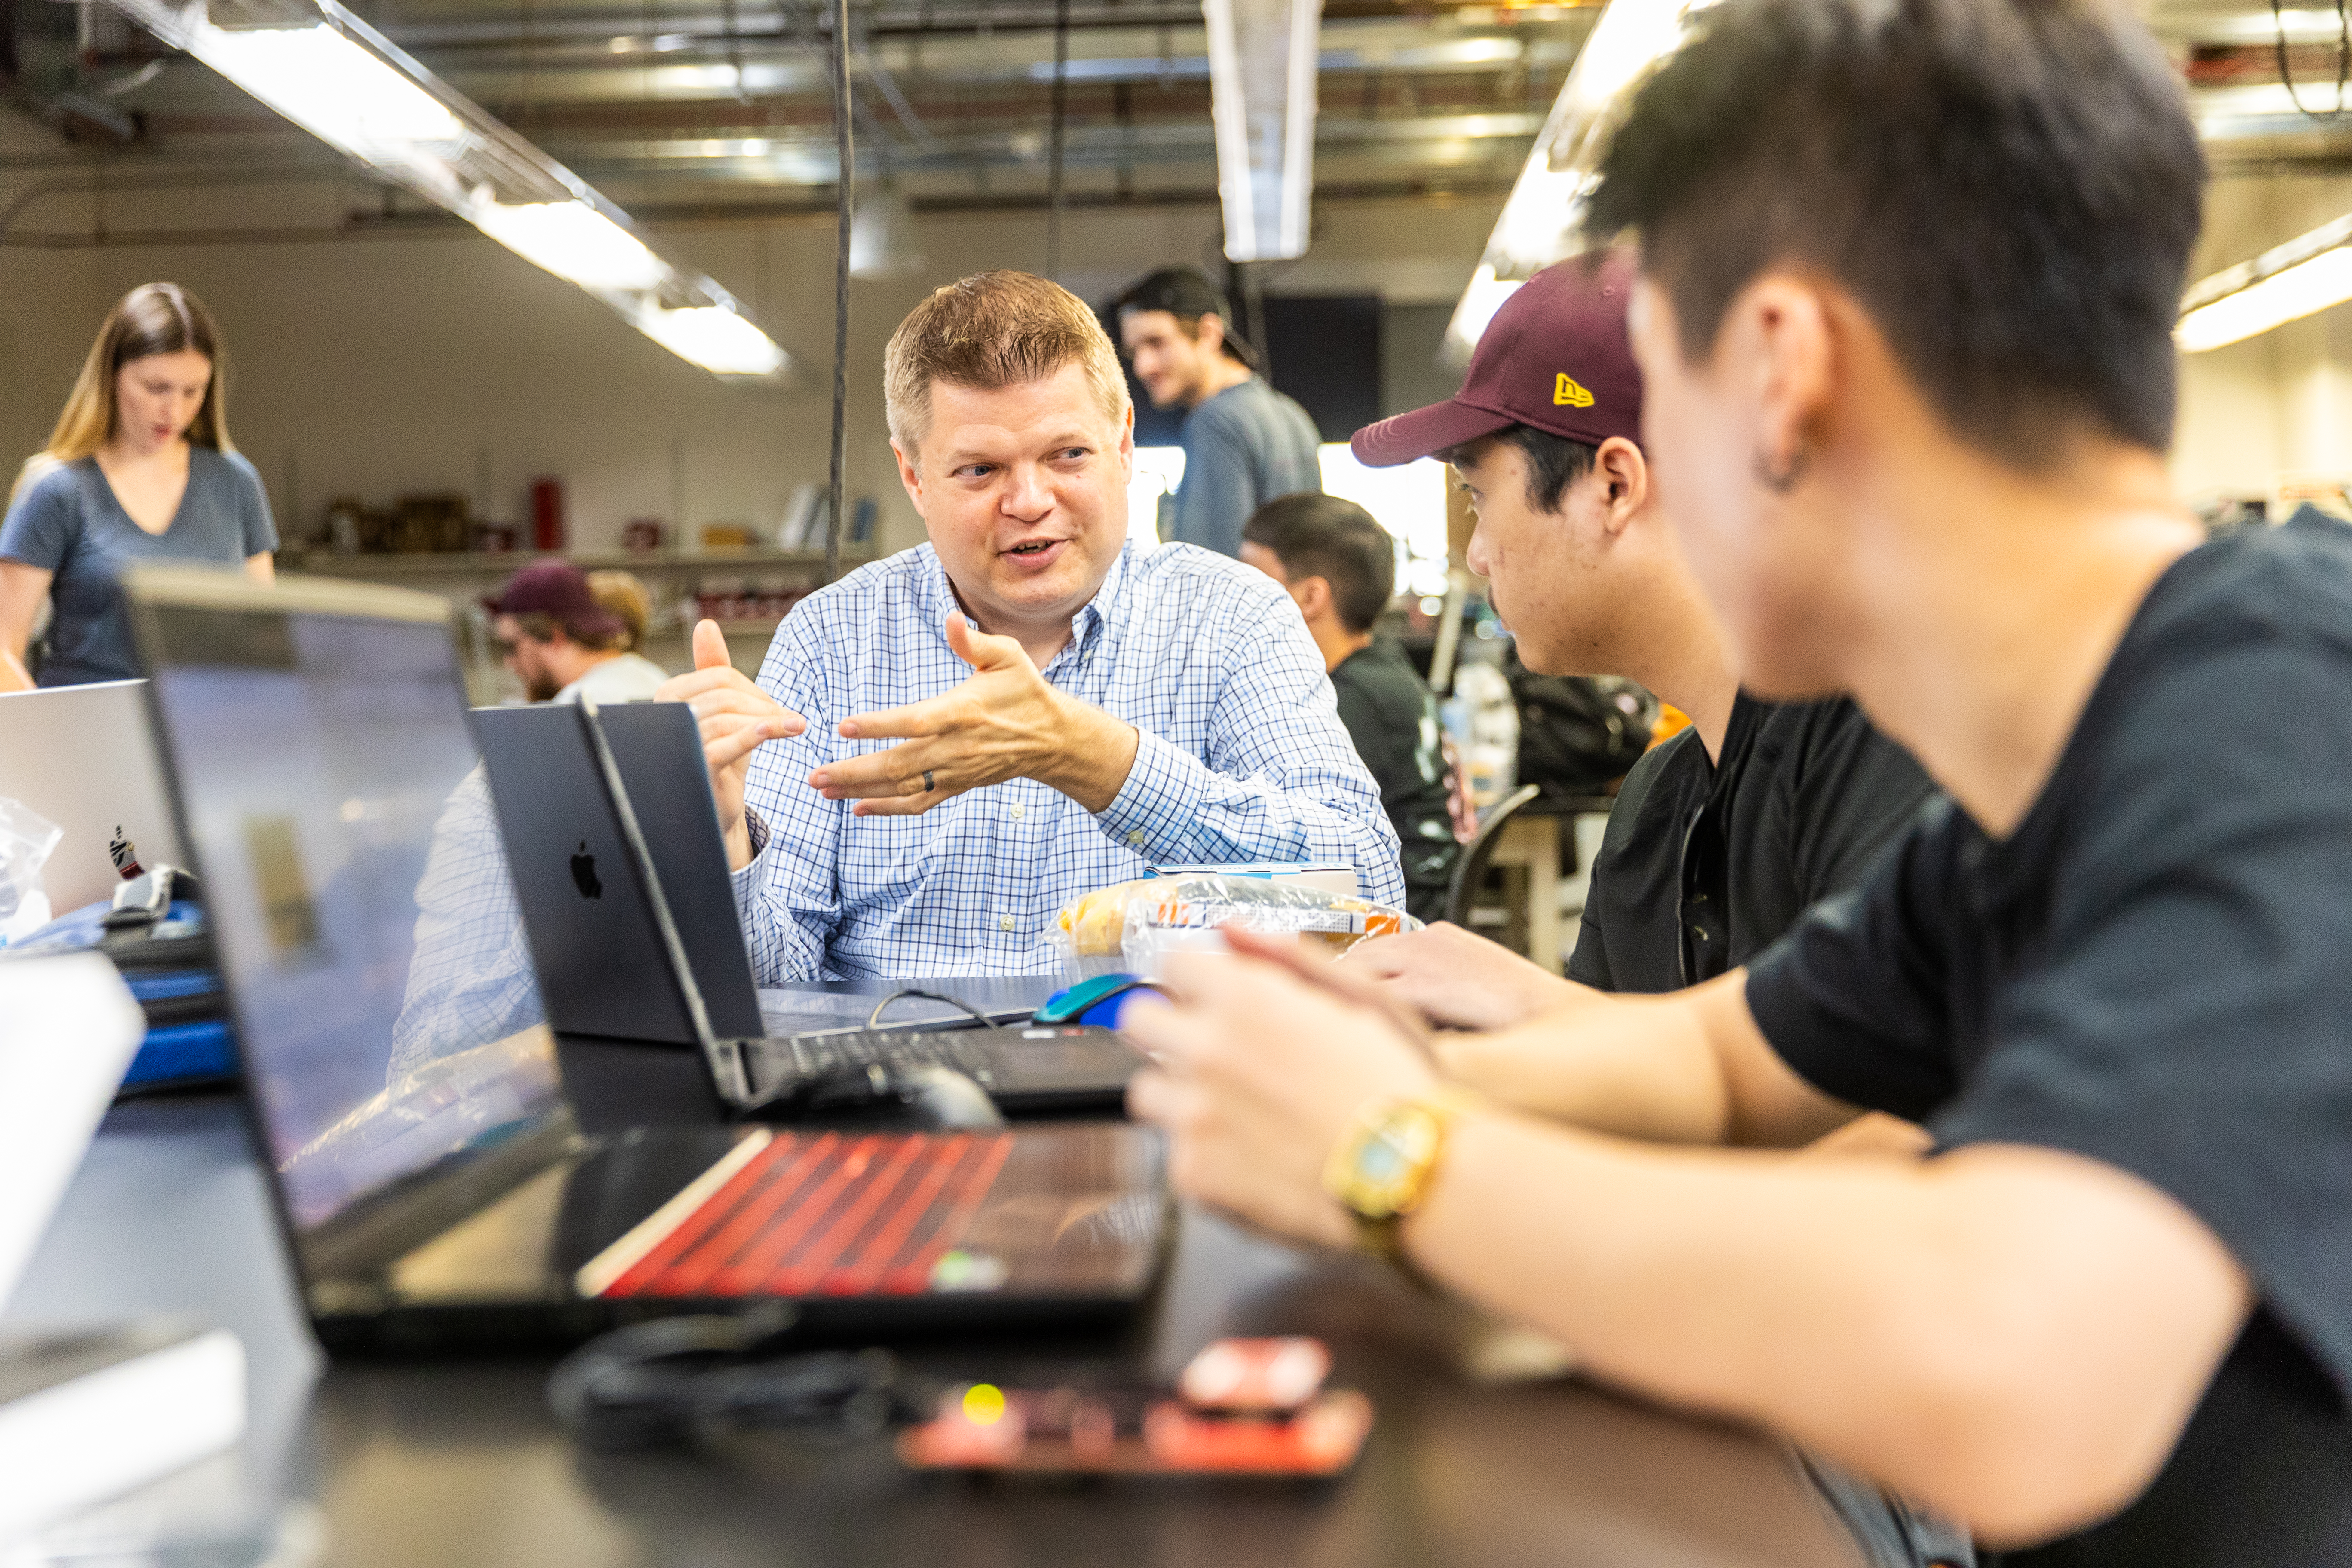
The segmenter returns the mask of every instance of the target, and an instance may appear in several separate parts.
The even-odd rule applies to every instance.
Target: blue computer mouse
[[[1118,973],[1091,977],[1054,994],[1033,1014],[1033,1021],[1041,1025],[1082,1025],[1115,1028],[1126,1006],[1139,994],[1149,992],[1165,994],[1164,990],[1135,974]]]

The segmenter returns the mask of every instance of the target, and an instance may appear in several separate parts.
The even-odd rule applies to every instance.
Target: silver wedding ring
[[[932,770],[925,770],[922,774],[924,789],[923,793],[931,793],[935,788],[935,783]]]

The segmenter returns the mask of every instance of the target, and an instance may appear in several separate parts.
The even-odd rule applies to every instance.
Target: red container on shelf
[[[553,478],[542,478],[533,481],[530,489],[533,549],[543,552],[562,551],[565,546],[565,526],[562,486],[561,480]]]

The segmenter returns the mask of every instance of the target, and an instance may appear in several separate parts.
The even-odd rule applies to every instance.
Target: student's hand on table
[[[798,735],[805,729],[806,720],[781,705],[731,664],[718,623],[707,619],[698,623],[692,641],[696,669],[673,678],[656,689],[656,700],[688,703],[697,719],[731,869],[741,869],[751,858],[751,840],[744,818],[743,784],[751,754],[765,742]]]
[[[1168,977],[1179,1001],[1133,1007],[1123,1016],[1121,1029],[1156,1058],[1129,1086],[1129,1109],[1137,1119],[1159,1124],[1171,1135],[1171,1176],[1177,1189],[1270,1231],[1303,1241],[1344,1248],[1354,1242],[1354,1223],[1320,1184],[1326,1158],[1367,1101],[1426,1096],[1438,1083],[1427,1056],[1379,1000],[1362,994],[1349,976],[1283,941],[1227,930],[1234,955],[1171,954]]]
[[[1553,974],[1493,942],[1450,923],[1440,922],[1424,929],[1359,942],[1342,960],[1345,967],[1377,983],[1384,992],[1444,1027],[1483,1030],[1502,1029],[1572,1005],[1589,990]]]
[[[1070,796],[1091,814],[1107,809],[1126,782],[1139,742],[1134,727],[1060,692],[1044,679],[1017,639],[981,633],[961,614],[946,621],[946,640],[975,673],[952,690],[935,699],[843,721],[839,733],[850,740],[893,739],[906,742],[884,751],[828,763],[810,773],[808,783],[828,800],[854,800],[856,816],[917,816],[958,795],[1020,777],[1034,778]]]

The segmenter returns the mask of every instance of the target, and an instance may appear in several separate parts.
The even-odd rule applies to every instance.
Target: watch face
[[[1398,1107],[1371,1129],[1356,1152],[1350,1207],[1369,1218],[1383,1218],[1402,1212],[1412,1205],[1437,1153],[1442,1131],[1436,1119],[1420,1107]]]
[[[1367,1141],[1358,1161],[1357,1173],[1359,1179],[1368,1184],[1384,1187],[1394,1183],[1410,1171],[1410,1159],[1405,1150],[1400,1147],[1393,1129],[1383,1129],[1378,1135]]]

